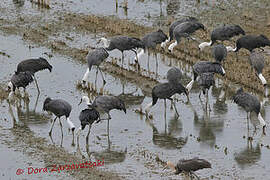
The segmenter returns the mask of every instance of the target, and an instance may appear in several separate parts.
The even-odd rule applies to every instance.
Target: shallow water
[[[135,102],[128,102],[127,114],[115,110],[111,112],[112,119],[109,126],[111,144],[109,145],[107,140],[107,122],[103,121],[98,124],[94,124],[91,130],[88,153],[86,149],[85,138],[88,128],[82,132],[79,143],[80,149],[71,145],[72,135],[68,130],[68,126],[62,118],[64,136],[62,145],[65,150],[87,158],[104,159],[106,165],[102,169],[118,173],[127,179],[173,179],[180,178],[167,171],[162,171],[163,166],[156,161],[156,156],[165,161],[170,160],[174,162],[182,158],[202,157],[212,162],[212,168],[197,172],[199,176],[206,179],[264,179],[270,170],[268,165],[270,161],[270,150],[265,146],[270,144],[269,129],[266,130],[266,136],[261,136],[261,128],[253,135],[253,126],[250,124],[250,134],[253,138],[252,147],[247,142],[246,112],[231,102],[230,95],[228,90],[224,99],[218,100],[222,87],[222,82],[217,80],[217,87],[213,87],[209,92],[209,100],[211,112],[205,112],[198,97],[199,89],[195,86],[190,95],[190,104],[177,103],[177,107],[180,117],[176,119],[174,111],[170,109],[170,102],[167,101],[166,115],[163,100],[159,100],[157,104],[152,108],[153,119],[147,119],[134,111],[152,101],[148,94],[135,84],[127,82],[124,77],[120,79],[116,76],[104,72],[107,83],[104,87],[104,91],[117,96],[121,94],[124,85],[124,94],[133,93],[127,97],[134,98]],[[18,63],[24,59],[41,56],[47,58],[54,68],[51,74],[47,71],[38,72],[36,76],[38,80],[41,93],[38,99],[36,108],[37,91],[33,83],[27,89],[30,96],[30,101],[28,105],[22,101],[22,107],[12,106],[10,111],[7,101],[2,102],[0,108],[0,125],[5,128],[16,128],[15,124],[27,126],[37,136],[44,137],[50,142],[60,147],[61,141],[61,133],[59,123],[55,123],[53,131],[53,143],[48,135],[50,120],[54,118],[42,111],[43,102],[46,97],[61,98],[71,103],[73,108],[70,118],[78,128],[80,124],[78,118],[79,112],[87,106],[83,105],[78,106],[81,96],[87,94],[77,89],[76,84],[82,77],[86,69],[86,64],[82,64],[72,58],[53,53],[49,49],[31,44],[34,48],[29,49],[29,44],[25,42],[18,36],[5,36],[1,33],[0,38],[3,45],[1,51],[7,53],[11,57],[0,56],[1,82],[8,82]],[[163,83],[165,75],[170,66],[176,66],[182,69],[185,76],[183,84],[187,84],[191,76],[190,67],[178,60],[171,59],[158,53],[158,80]],[[68,10],[85,13],[90,7],[97,11],[102,8],[95,6],[91,6],[92,1],[73,2],[71,1],[64,5]],[[69,43],[71,47],[85,47],[89,43],[94,46],[97,40],[95,36],[82,35],[78,34],[73,34],[75,41]],[[152,7],[150,13],[158,15],[159,1],[145,1],[143,5]],[[40,13],[36,8],[31,8],[30,2],[26,1],[24,6],[30,10],[21,9],[20,13]],[[267,124],[269,124],[269,103],[265,102],[262,112]],[[125,52],[125,68],[128,68],[127,61],[133,62],[134,53]],[[111,7],[98,12],[104,15],[116,15]],[[155,57],[151,55],[149,60],[151,72],[155,72]],[[142,68],[147,70],[147,55],[143,55],[140,61]],[[12,169],[8,170],[12,175],[8,178],[15,179],[19,177],[15,175],[16,168],[11,165]],[[130,8],[140,6],[141,1],[129,1]],[[94,83],[95,73],[95,67],[89,76],[89,82]],[[18,158],[19,165],[27,167],[25,158]],[[121,57],[121,52],[114,51],[109,54],[114,57]],[[142,14],[137,18],[130,18],[136,21],[140,20],[147,21]],[[101,78],[99,73],[97,84],[99,89],[102,85]],[[9,154],[7,145],[3,145],[5,150],[5,154]],[[114,6],[114,2],[106,3],[109,7]],[[21,152],[10,152],[22,157]],[[186,101],[186,97],[182,95],[177,97]],[[43,53],[51,54],[54,56],[49,58]],[[60,8],[55,0],[52,4]],[[51,39],[62,39],[61,35]],[[37,166],[43,166],[39,163],[32,162]],[[132,13],[128,13],[128,17],[134,17]],[[28,176],[34,179],[38,176]],[[8,163],[11,159],[3,160]],[[166,3],[162,2],[162,9]],[[77,7],[84,7],[78,11]],[[27,114],[27,105],[30,109]],[[188,4],[187,0],[182,2]],[[124,18],[120,13],[119,17]],[[1,142],[5,138],[0,138]]]

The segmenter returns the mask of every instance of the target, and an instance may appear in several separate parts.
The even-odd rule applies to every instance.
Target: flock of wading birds
[[[225,76],[225,71],[221,63],[226,59],[227,51],[231,51],[238,52],[242,47],[250,51],[250,63],[255,70],[258,77],[264,86],[268,83],[263,76],[262,72],[264,65],[264,57],[260,51],[255,51],[255,49],[270,46],[270,41],[265,35],[246,35],[244,30],[238,25],[223,25],[214,29],[211,33],[211,42],[204,42],[199,44],[199,49],[202,50],[207,46],[212,46],[212,52],[215,62],[205,61],[200,61],[193,65],[193,77],[191,82],[185,87],[180,82],[182,74],[178,68],[172,67],[167,73],[167,78],[168,82],[156,85],[152,90],[152,102],[144,108],[145,113],[147,117],[151,107],[155,105],[158,99],[164,99],[165,104],[167,99],[171,100],[178,115],[172,95],[185,93],[189,101],[189,93],[192,88],[193,83],[197,81],[203,92],[207,96],[209,88],[215,83],[214,78],[215,73]],[[96,77],[99,70],[105,85],[106,82],[99,66],[109,56],[108,52],[118,48],[122,53],[122,66],[123,64],[124,56],[123,52],[130,50],[136,54],[135,61],[139,66],[139,60],[140,56],[150,49],[154,50],[159,43],[163,49],[171,41],[176,40],[168,46],[168,51],[173,52],[174,47],[178,45],[182,37],[197,41],[191,34],[200,29],[205,30],[205,26],[193,17],[186,17],[172,23],[169,28],[169,37],[161,30],[147,34],[141,39],[125,36],[116,36],[109,39],[101,38],[99,42],[103,42],[105,48],[97,48],[89,52],[86,57],[88,63],[88,67],[81,82],[86,85],[89,73],[93,65],[97,66]],[[111,120],[110,110],[115,109],[122,110],[126,113],[125,103],[120,98],[112,96],[105,95],[101,96],[97,96],[93,102],[86,96],[81,97],[81,102],[85,102],[89,108],[82,110],[79,116],[81,124],[76,133],[79,137],[80,131],[84,129],[88,124],[89,130],[86,138],[88,139],[91,127],[94,122],[98,123],[101,120],[106,120],[100,118],[100,112],[105,112],[108,116],[107,120]],[[14,94],[18,92],[15,90],[23,86],[26,97],[25,88],[34,80],[37,87],[38,93],[40,93],[35,74],[37,72],[45,69],[52,70],[52,67],[45,58],[30,59],[24,60],[17,65],[17,71],[13,75],[8,85],[9,94],[8,99],[10,102],[14,98]],[[49,133],[50,137],[55,122],[58,117],[62,131],[62,124],[60,118],[65,116],[74,138],[75,126],[69,118],[72,108],[70,104],[64,100],[47,97],[44,102],[43,106],[43,110],[51,112],[56,116],[52,123]],[[256,113],[265,135],[265,130],[266,124],[260,113],[261,105],[257,97],[249,93],[245,92],[240,88],[233,97],[233,101],[246,110],[248,125],[251,111]],[[181,160],[175,165],[170,162],[168,162],[166,167],[172,168],[176,174],[187,172],[191,177],[194,171],[204,168],[210,168],[211,164],[207,160],[196,158],[186,160]],[[223,42],[241,34],[241,36],[236,42],[236,48],[229,46],[226,47],[222,44],[218,44],[217,41]]]

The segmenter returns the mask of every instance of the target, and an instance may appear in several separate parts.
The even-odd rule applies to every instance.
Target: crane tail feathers
[[[82,80],[85,81],[87,81],[88,77],[90,71],[88,67],[84,75]]]
[[[71,122],[69,118],[67,118],[67,122],[70,127],[71,130],[74,130],[75,129],[75,125]]]
[[[258,119],[261,125],[264,127],[266,124],[262,116],[261,117],[261,113],[258,114]]]
[[[267,82],[263,75],[260,73],[258,76],[264,86],[265,84],[266,86]]]
[[[187,84],[186,88],[188,91],[189,93],[193,85],[194,81],[193,79],[192,82],[191,80],[189,84],[188,82],[188,86]]]

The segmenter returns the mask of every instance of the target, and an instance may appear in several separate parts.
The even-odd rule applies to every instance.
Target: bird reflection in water
[[[166,118],[165,121],[165,128],[164,133],[162,133],[158,132],[158,130],[150,119],[146,118],[146,123],[152,128],[153,132],[153,143],[161,148],[168,149],[180,149],[186,144],[188,140],[188,136],[186,137],[174,137],[172,134],[176,132],[179,134],[178,132],[181,132],[183,128],[179,127],[183,124],[176,122],[177,121],[179,122],[177,116],[175,116],[170,120],[169,131],[167,134],[167,127]],[[174,126],[176,128],[171,128]]]
[[[97,152],[99,151],[90,151],[90,147],[89,142],[90,141],[86,140],[85,146],[87,157],[85,156],[81,150],[79,143],[79,135],[77,138],[77,151],[76,153],[84,159],[90,159],[94,158],[97,160],[103,160],[105,164],[109,164],[120,163],[124,161],[126,157],[127,152],[127,148],[126,147],[124,151],[122,150],[112,150],[111,148],[111,144],[109,140],[109,135],[108,138],[108,142],[107,140],[108,147],[104,150]],[[96,136],[99,141],[101,139],[97,136]]]
[[[253,165],[261,159],[261,142],[264,136],[263,134],[262,134],[255,147],[253,145],[253,138],[248,135],[247,140],[247,146],[244,148],[239,152],[234,154],[234,158],[238,165],[243,169],[246,167],[252,166]]]
[[[210,118],[210,115],[207,110],[206,112],[204,109],[202,117],[199,117],[198,113],[197,113],[192,105],[191,104],[191,108],[194,114],[194,125],[199,132],[199,141],[213,148],[216,143],[216,133],[223,131],[224,125],[224,121],[220,119],[216,120]]]

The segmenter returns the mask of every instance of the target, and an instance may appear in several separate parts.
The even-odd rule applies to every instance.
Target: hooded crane
[[[44,102],[43,106],[43,110],[46,111],[51,112],[56,116],[52,123],[49,133],[49,136],[51,136],[52,130],[55,122],[57,118],[59,119],[59,123],[61,127],[62,137],[63,135],[62,128],[62,124],[60,118],[63,116],[65,116],[68,124],[70,128],[72,131],[73,136],[73,140],[72,142],[74,142],[74,133],[75,127],[74,125],[69,118],[72,108],[72,107],[69,103],[64,100],[60,99],[52,99],[49,97],[47,97]],[[73,144],[75,143],[71,143]]]
[[[251,52],[254,50],[252,49],[261,48],[266,46],[270,46],[270,41],[266,36],[261,34],[262,35],[246,35],[239,38],[236,42],[236,47],[233,49],[231,46],[227,47],[227,51],[230,51],[237,52],[242,48],[244,48],[250,51]]]
[[[122,100],[117,97],[113,96],[105,95],[101,96],[97,96],[93,102],[92,104],[87,96],[83,96],[79,104],[80,104],[83,102],[84,102],[91,108],[93,108],[100,112],[104,112],[107,113],[108,117],[107,129],[107,133],[109,134],[109,121],[111,118],[110,111],[114,109],[123,110],[126,114],[126,109],[125,104]]]
[[[146,34],[142,39],[143,44],[144,42],[145,49],[146,47],[149,52],[149,48],[150,49],[155,50],[157,45],[162,43],[165,42],[168,37],[167,36],[160,28],[158,31],[153,32]],[[144,49],[141,49],[141,50],[135,58],[136,61],[136,58],[140,58],[145,52],[144,53]],[[156,62],[156,72],[157,70],[158,65],[157,62],[158,62],[157,59],[156,53],[155,52]],[[149,67],[149,53],[148,54],[148,69]]]
[[[219,45],[214,45],[212,49],[212,54],[215,59],[216,62],[221,63],[223,61],[225,61],[225,59],[227,56],[227,51],[226,47],[222,44],[217,44]]]
[[[124,56],[123,52],[127,50],[127,51],[129,50],[133,51],[136,55],[137,60],[138,62],[138,58],[136,49],[140,48],[145,49],[144,43],[139,39],[134,37],[120,36],[116,36],[114,37],[113,37],[109,40],[104,37],[101,38],[100,41],[103,42],[104,46],[107,51],[111,51],[115,49],[118,49],[122,54],[122,65],[123,67],[123,62]]]
[[[80,132],[85,129],[86,126],[89,125],[88,133],[86,137],[86,141],[88,142],[90,132],[92,125],[95,121],[97,124],[100,120],[100,115],[98,111],[96,109],[92,108],[87,108],[85,109],[80,112],[79,119],[81,123],[81,127],[78,130],[76,134],[77,134],[77,138],[79,138]]]
[[[167,72],[166,77],[169,83],[179,83],[181,81],[182,77],[182,73],[180,69],[175,67],[170,68]],[[173,108],[172,105],[173,105],[173,101],[171,101],[171,109]],[[171,99],[173,99],[172,97]]]
[[[211,168],[211,163],[204,159],[200,159],[196,157],[191,159],[185,160],[183,159],[179,160],[177,164],[175,165],[170,161],[167,162],[167,164],[164,169],[168,167],[173,170],[176,175],[177,175],[183,172],[188,173],[188,174],[191,178],[193,174],[198,180],[199,178],[194,172],[198,170],[207,168]]]
[[[206,30],[205,29],[204,25],[198,22],[194,21],[188,21],[190,22],[185,22],[178,25],[174,28],[173,33],[173,39],[177,40],[169,46],[168,49],[171,53],[173,50],[173,48],[179,44],[182,37],[189,38],[196,40],[190,36],[191,34],[200,29]]]
[[[232,98],[232,99],[235,103],[243,108],[247,113],[247,121],[248,131],[249,129],[249,124],[250,114],[251,112],[255,112],[257,115],[261,126],[262,124],[263,129],[263,133],[265,134],[265,130],[266,124],[260,112],[261,106],[260,102],[257,97],[251,94],[247,93],[243,91],[243,88],[239,88],[236,93]]]
[[[194,81],[196,81],[196,80],[198,76],[199,75],[203,73],[212,73],[210,72],[221,74],[223,76],[225,75],[225,71],[221,64],[216,62],[202,61],[200,61],[193,65],[193,78],[189,84],[186,87],[189,93],[193,85]]]
[[[35,73],[39,71],[41,71],[47,69],[51,72],[52,71],[52,67],[48,62],[47,60],[41,57],[34,59],[29,59],[21,61],[17,66],[17,71],[18,73],[28,71],[32,73],[33,74],[34,80],[36,84],[38,92],[39,95],[40,93],[39,87],[37,81],[35,77]]]
[[[166,44],[172,40],[173,40],[173,31],[177,25],[178,26],[180,24],[181,24],[185,22],[191,22],[189,21],[194,22],[198,22],[198,19],[197,19],[193,17],[185,17],[172,23],[169,28],[169,37],[166,41],[161,44],[161,47],[164,48],[165,48]]]
[[[185,93],[185,94],[189,100],[188,93],[188,92],[186,89],[180,82],[176,83],[172,83],[168,82],[169,83],[162,83],[155,86],[152,90],[152,102],[147,105],[146,104],[145,110],[146,116],[149,112],[151,107],[152,107],[157,103],[158,99],[164,99],[164,103],[165,109],[166,111],[166,99],[172,100],[170,101],[173,102],[173,99],[170,97],[177,93],[180,95],[183,93]],[[176,113],[179,117],[179,115],[176,108],[175,103],[173,103]]]
[[[103,84],[106,84],[106,82],[104,78],[103,74],[99,67],[99,66],[109,55],[107,51],[103,48],[98,48],[93,51],[89,51],[86,57],[87,63],[88,63],[88,67],[84,75],[82,80],[84,84],[85,84],[88,78],[90,72],[93,65],[95,65],[97,66],[96,77],[95,84],[96,84],[98,72],[98,69],[100,72],[103,80]]]
[[[199,45],[199,49],[202,50],[207,46],[211,46],[218,40],[222,41],[229,40],[233,37],[236,36],[241,35],[239,34],[245,35],[245,31],[238,25],[223,25],[214,29],[211,33],[211,41],[209,42],[204,42]]]
[[[8,84],[8,89],[10,92],[8,98],[8,100],[11,100],[11,98],[15,92],[16,89],[20,90],[18,89],[23,86],[24,90],[26,96],[26,88],[32,81],[33,83],[33,74],[31,72],[27,71],[25,72],[19,72],[21,73],[15,72],[15,74],[11,77],[11,81]]]
[[[256,74],[259,78],[264,86],[268,85],[266,80],[262,74],[262,73],[264,66],[265,60],[263,55],[262,54],[262,53],[257,52],[253,51],[250,55],[249,57],[249,61],[252,67],[255,69],[256,73]]]

